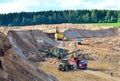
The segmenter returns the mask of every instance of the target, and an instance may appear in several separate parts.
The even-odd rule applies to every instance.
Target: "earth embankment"
[[[41,50],[45,50],[53,47],[58,45],[58,43],[51,39],[44,33],[42,31],[36,30],[30,30],[24,31],[20,30],[22,31],[9,31],[8,34],[9,39],[15,50],[20,56],[26,59],[29,59],[33,61],[39,61],[43,59],[40,53],[39,49]]]
[[[95,30],[90,30],[80,29],[76,29],[72,28],[74,29],[69,29],[64,32],[65,36],[70,39],[77,38],[85,38],[98,37],[103,37],[112,36],[116,36],[120,35],[120,33],[118,29],[119,28],[111,28],[107,29]]]
[[[52,76],[45,73],[45,72],[41,70],[36,68],[31,62],[25,59],[24,59],[20,56],[18,55],[20,54],[17,54],[10,43],[8,38],[7,37],[7,36],[0,32],[0,81],[57,81],[56,78],[55,78]]]

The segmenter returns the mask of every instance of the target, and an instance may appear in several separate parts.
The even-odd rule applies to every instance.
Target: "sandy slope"
[[[55,79],[55,78],[51,76],[46,74],[46,73],[39,69],[39,71],[33,64],[32,66],[31,62],[25,59],[24,59],[17,54],[10,43],[7,37],[7,36],[0,32],[0,81],[53,81],[51,80],[57,81],[57,79]]]

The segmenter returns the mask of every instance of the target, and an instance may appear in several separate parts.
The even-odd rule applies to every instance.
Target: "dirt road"
[[[83,72],[89,73],[87,74],[92,74],[98,77],[104,78],[108,80],[109,81],[120,81],[120,78],[116,77],[112,77],[109,75],[105,74],[101,72],[97,72],[90,70],[86,70]]]
[[[75,69],[71,71],[64,72],[60,71],[57,69],[58,63],[55,59],[48,59],[46,60],[48,61],[44,62],[39,63],[39,64],[38,68],[42,69],[42,70],[47,72],[47,73],[52,75],[56,77],[59,81],[74,81],[72,80],[77,81],[120,81],[120,78],[112,76],[114,77],[112,77],[108,74],[110,73],[106,74],[104,72],[92,70],[86,69],[88,70],[79,70]],[[90,66],[92,65],[88,66],[88,67],[92,67]],[[50,62],[53,61],[53,63]]]

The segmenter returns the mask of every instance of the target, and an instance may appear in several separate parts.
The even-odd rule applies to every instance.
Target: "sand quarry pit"
[[[1,52],[2,54],[4,50],[5,55],[3,56],[1,55],[2,68],[0,71],[2,71],[2,74],[0,74],[0,81],[52,81],[120,81],[120,33],[120,29],[118,28],[104,27],[93,25],[89,25],[69,24],[58,24],[56,25],[40,25],[23,27],[15,28],[0,28],[1,30],[0,31],[4,33],[5,34],[0,34],[2,43],[1,41],[0,43],[1,47]],[[71,71],[64,72],[58,71],[57,67],[59,63],[55,58],[43,58],[39,49],[41,50],[45,50],[51,48],[55,48],[53,47],[59,48],[63,48],[69,51],[70,52],[80,49],[81,51],[77,52],[84,58],[88,61],[88,69],[86,70],[79,70],[75,69]],[[57,41],[48,34],[51,33],[55,33],[55,27],[59,27],[59,32],[63,32],[68,40],[69,41]],[[80,37],[82,41],[82,45],[76,45],[76,39]],[[109,73],[110,69],[111,71],[112,69],[114,74],[112,78]],[[6,37],[4,40],[2,36]],[[6,42],[2,41],[6,40]],[[8,68],[6,67],[11,66]],[[4,59],[9,59],[7,60]]]

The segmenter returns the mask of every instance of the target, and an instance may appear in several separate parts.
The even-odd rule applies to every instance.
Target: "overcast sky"
[[[42,11],[57,10],[69,10],[84,9],[103,9],[116,10],[120,10],[120,0],[0,0],[0,13],[6,13],[21,12],[23,11],[27,12],[31,12]]]

